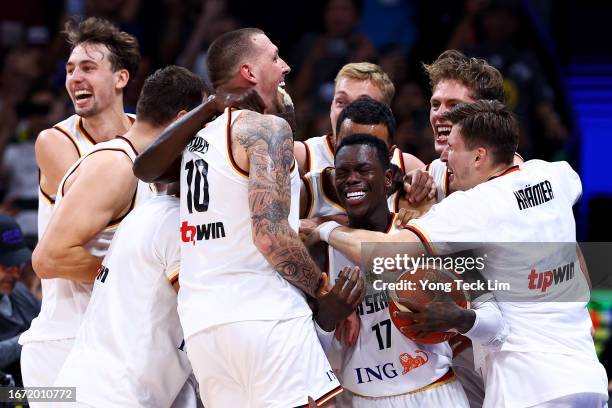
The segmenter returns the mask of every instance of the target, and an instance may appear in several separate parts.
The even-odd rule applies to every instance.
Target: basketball
[[[403,272],[398,278],[396,282],[399,284],[393,289],[389,289],[389,313],[392,321],[398,329],[413,322],[408,319],[404,319],[394,316],[394,312],[408,312],[411,310],[398,302],[405,298],[411,302],[424,305],[432,302],[440,293],[447,293],[456,304],[463,308],[468,308],[469,304],[468,298],[464,291],[457,289],[455,282],[456,278],[451,272],[441,271],[433,269],[418,269],[413,273],[410,271]],[[402,333],[407,337],[417,343],[424,344],[434,344],[443,342],[448,340],[457,334],[457,332],[446,332],[432,333],[422,338],[416,339],[417,333],[409,332]],[[405,284],[409,282],[414,282],[411,288]],[[424,289],[421,282],[427,282],[427,287]]]

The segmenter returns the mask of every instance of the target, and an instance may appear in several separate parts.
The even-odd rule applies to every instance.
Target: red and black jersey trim
[[[493,180],[493,179],[501,177],[514,172],[516,171],[520,171],[520,167],[517,165],[513,165],[515,166],[512,166],[507,169],[500,174],[495,176],[490,177],[487,181]]]
[[[414,227],[410,225],[406,225],[404,228],[409,230],[415,234],[419,239],[423,245],[429,256],[430,255],[434,255],[434,252],[429,241],[427,239],[419,229]]]
[[[65,130],[60,127],[56,125],[57,126],[53,126],[53,129],[57,130],[67,137],[73,145],[75,148],[79,157],[81,156],[81,152],[78,146],[78,145],[75,141]]]
[[[320,406],[334,397],[343,392],[343,390],[342,386],[339,386],[320,397],[315,400],[317,406]],[[308,408],[308,404],[304,404],[306,405],[301,405],[294,407],[297,408]]]
[[[229,108],[228,107],[227,114],[226,134],[227,140],[227,153],[231,164],[235,171],[242,175],[242,176],[249,177],[249,172],[244,170],[236,163],[232,153],[231,129],[231,125],[232,123],[231,118],[231,114],[233,109]]]

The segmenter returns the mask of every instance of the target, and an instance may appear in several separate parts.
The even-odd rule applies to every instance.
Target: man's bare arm
[[[238,142],[245,150],[249,163],[249,203],[251,215],[253,241],[257,248],[274,268],[289,282],[314,298],[321,279],[321,272],[310,257],[305,247],[300,240],[297,233],[290,227],[288,220],[291,202],[290,174],[294,160],[292,132],[285,120],[269,115],[262,115],[245,111],[234,124],[233,132]]]
[[[38,136],[35,143],[35,152],[36,158],[40,171],[40,185],[44,193],[51,196],[55,196],[59,184],[64,175],[68,170],[79,158],[79,153],[76,147],[68,137],[56,129],[50,128],[42,131]]]
[[[106,228],[111,221],[119,217],[129,208],[137,183],[131,172],[131,162],[124,153],[101,151],[89,156],[79,167],[61,201],[57,204],[46,231],[34,251],[32,260],[34,269],[40,278],[61,278],[82,281],[94,281],[101,259],[91,254],[85,247],[94,236]],[[100,186],[104,186],[104,191],[100,192]]]
[[[348,228],[350,227],[339,226],[331,231],[327,241],[330,245],[341,252],[354,263],[358,265],[362,262],[362,243],[412,243],[421,244],[418,236],[409,230],[401,230],[395,233],[389,234],[380,232]],[[392,257],[396,255],[398,250],[397,246],[381,245],[377,250],[376,256],[387,257]],[[409,251],[415,252],[412,254],[408,253],[409,256],[417,256],[423,252],[423,247],[420,245],[407,245],[401,248],[404,252]],[[326,228],[324,223],[313,232],[314,239],[320,239],[319,233],[322,228]]]
[[[220,91],[210,99],[198,106],[166,128],[158,138],[136,158],[133,168],[134,174],[140,179],[148,183],[157,182],[166,183],[178,181],[180,176],[180,161],[182,152],[199,130],[216,115],[222,112],[227,107],[232,106],[259,111],[263,111],[263,103],[255,91],[251,90],[243,93],[225,93]]]

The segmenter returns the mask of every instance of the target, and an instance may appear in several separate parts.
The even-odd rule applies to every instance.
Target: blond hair
[[[395,93],[395,89],[394,85],[387,74],[383,70],[381,67],[375,64],[367,62],[361,62],[357,63],[350,63],[343,66],[338,73],[335,79],[335,84],[342,77],[360,81],[371,81],[380,91],[383,97],[383,101],[388,107],[390,105]]]

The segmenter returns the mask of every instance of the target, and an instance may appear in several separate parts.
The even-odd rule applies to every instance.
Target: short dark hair
[[[372,125],[383,124],[386,126],[389,136],[390,143],[394,140],[396,131],[396,121],[390,108],[385,104],[368,97],[361,97],[348,104],[341,112],[336,123],[336,134],[340,133],[341,126],[345,119],[349,119],[353,122],[359,124]]]
[[[441,54],[432,64],[423,64],[423,68],[428,76],[432,90],[440,81],[453,79],[461,82],[470,90],[472,98],[476,100],[480,99],[495,100],[505,103],[505,95],[502,74],[485,60],[476,58],[469,58],[459,51],[455,50],[447,50]]]
[[[231,78],[236,72],[239,66],[246,58],[250,57],[255,49],[255,45],[252,40],[252,36],[265,33],[257,28],[243,28],[225,33],[215,39],[208,49],[207,58],[207,66],[209,78],[213,87],[216,88]]]
[[[70,44],[71,51],[77,46],[84,43],[101,44],[107,47],[109,51],[109,60],[113,69],[115,72],[121,69],[126,69],[131,77],[135,76],[141,60],[138,41],[135,37],[119,29],[116,25],[105,19],[95,17],[91,17],[77,24],[74,20],[70,20],[66,23],[64,33],[66,34],[68,43]]]
[[[341,149],[347,146],[362,145],[366,145],[375,149],[377,158],[382,166],[383,170],[389,170],[391,166],[389,158],[389,150],[386,144],[380,139],[368,134],[360,133],[355,134],[343,138],[335,153],[335,160],[336,160]]]
[[[180,110],[189,111],[201,104],[203,100],[205,86],[201,78],[183,67],[171,65],[156,71],[145,80],[137,104],[137,120],[147,122],[157,127],[165,125],[172,121]]]
[[[515,115],[500,102],[496,100],[481,100],[470,104],[458,104],[442,116],[451,121],[454,125],[458,125],[465,144],[468,149],[473,149],[483,145],[492,151],[493,157],[497,164],[503,163],[508,164],[513,162],[514,155],[518,147],[519,135],[519,128]]]

